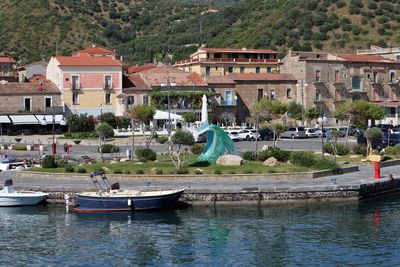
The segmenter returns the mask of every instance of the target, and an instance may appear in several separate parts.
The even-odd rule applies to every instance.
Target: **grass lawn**
[[[195,169],[201,169],[206,174],[212,174],[220,172],[222,174],[246,174],[255,173],[253,174],[262,173],[290,173],[311,171],[311,169],[292,165],[285,163],[281,163],[275,167],[268,167],[263,165],[263,162],[259,161],[250,161],[240,166],[222,166],[214,164],[207,166],[205,166],[200,163],[196,162],[196,157],[192,155],[183,155],[183,165],[188,168],[190,174],[195,174]],[[162,174],[175,174],[175,167],[167,155],[158,156],[157,162],[134,163],[130,162],[119,162],[115,164],[105,163],[101,163],[85,164],[80,167],[85,168],[86,172],[90,173],[103,167],[107,168],[113,173],[116,171],[120,171],[123,173],[140,174],[138,172],[142,171],[146,174],[155,174],[155,169],[162,170]],[[47,169],[37,168],[31,169],[31,171],[61,173],[66,173],[65,168],[58,168]],[[74,166],[76,172],[79,167],[78,165]]]

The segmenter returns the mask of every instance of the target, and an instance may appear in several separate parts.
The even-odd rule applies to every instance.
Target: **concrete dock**
[[[183,177],[181,176],[165,177],[158,179],[153,177],[150,179],[145,176],[129,177],[109,175],[110,182],[119,182],[122,188],[134,188],[150,186],[165,187],[189,187],[180,199],[193,205],[234,205],[247,203],[258,204],[283,203],[297,201],[326,201],[349,200],[360,200],[384,194],[400,191],[400,174],[398,166],[389,166],[382,169],[382,179],[373,179],[373,166],[360,166],[360,171],[337,175],[331,175],[319,178],[300,177],[294,178],[280,178],[263,177],[263,175],[246,175],[233,177],[228,175],[217,176],[197,175]],[[70,193],[95,190],[88,174],[82,176],[76,175],[59,175],[37,174],[33,175],[28,172],[2,172],[0,176],[0,182],[7,178],[12,178],[16,187],[43,191],[51,193],[51,199],[63,199],[64,193]],[[389,178],[389,174],[393,174],[393,178]]]

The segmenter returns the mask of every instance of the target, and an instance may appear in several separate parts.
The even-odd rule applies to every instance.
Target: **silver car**
[[[287,131],[283,132],[280,136],[282,138],[289,138],[293,139],[298,138],[306,138],[305,129],[304,127],[289,127]]]

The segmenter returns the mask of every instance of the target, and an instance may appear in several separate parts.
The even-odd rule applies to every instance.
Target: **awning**
[[[11,122],[8,116],[4,115],[2,116],[0,116],[0,123],[11,123]]]
[[[37,118],[33,115],[11,115],[9,116],[14,126],[15,125],[24,125],[24,124],[28,125],[39,124],[39,122]]]
[[[167,120],[169,119],[168,112],[156,110],[156,112],[153,118],[155,119],[153,120]],[[182,119],[182,116],[178,115],[179,114],[170,113],[170,119],[178,119],[178,120]]]
[[[392,101],[390,102],[375,102],[376,104],[387,107],[395,107],[400,106],[400,102]]]
[[[43,119],[44,116],[48,124],[52,124],[53,119],[53,115],[49,115],[45,114],[47,115],[36,115],[36,116],[39,121],[39,124]],[[62,116],[64,115],[55,115],[55,124],[60,124],[60,121],[64,118],[65,123],[66,122],[65,118]]]

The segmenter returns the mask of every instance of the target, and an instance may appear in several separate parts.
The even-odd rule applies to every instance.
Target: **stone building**
[[[365,55],[330,53],[304,52],[296,52],[290,51],[288,55],[282,60],[281,72],[292,74],[299,82],[299,93],[303,95],[304,101],[303,103],[305,110],[315,106],[320,108],[328,119],[328,124],[335,124],[339,123],[333,116],[335,109],[341,104],[346,101],[361,99],[373,101],[385,107],[385,118],[381,123],[387,123],[400,124],[398,116],[400,103],[399,95],[400,91],[398,78],[400,74],[400,62],[395,61],[376,55]]]
[[[14,59],[7,57],[0,56],[0,80],[3,80],[11,82],[15,82],[17,81],[17,77],[16,73],[17,63]]]

